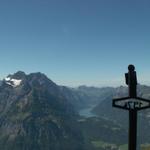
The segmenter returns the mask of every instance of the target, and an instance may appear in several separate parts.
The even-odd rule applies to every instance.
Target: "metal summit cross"
[[[135,68],[133,65],[129,65],[128,68],[128,73],[125,73],[126,85],[127,83],[129,91],[129,95],[130,96],[121,98],[113,99],[113,107],[116,107],[121,109],[128,110],[129,112],[129,137],[128,150],[136,150],[136,146],[137,130],[137,111],[142,110],[148,108],[150,108],[150,100],[145,99],[143,98],[137,97],[137,80]]]

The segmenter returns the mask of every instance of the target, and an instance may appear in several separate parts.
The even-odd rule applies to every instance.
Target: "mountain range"
[[[112,107],[112,99],[115,97],[120,97],[128,95],[127,87],[120,86],[116,88],[112,87],[93,87],[81,86],[76,88],[72,88],[64,86],[59,86],[52,81],[45,75],[39,72],[26,75],[23,71],[19,71],[16,73],[8,76],[1,81],[0,88],[0,149],[7,150],[102,150],[107,149],[109,145],[112,148],[121,149],[120,146],[127,144],[128,124],[128,113]],[[148,132],[150,125],[150,110],[139,112],[138,133],[138,143],[149,143],[150,135]],[[138,96],[150,99],[150,86],[138,85]],[[88,112],[81,115],[81,111]]]

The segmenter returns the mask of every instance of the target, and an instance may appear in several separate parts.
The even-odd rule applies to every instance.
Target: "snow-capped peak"
[[[20,85],[22,80],[10,78],[11,77],[7,77],[4,79],[7,84],[12,86],[15,87],[19,86]]]

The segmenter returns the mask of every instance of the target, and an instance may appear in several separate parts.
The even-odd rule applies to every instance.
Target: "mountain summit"
[[[8,75],[8,77],[18,79],[24,79],[26,76],[25,72],[21,71],[19,71],[17,72],[12,75],[10,75],[12,74]]]
[[[9,75],[4,79],[2,84],[0,87],[0,149],[7,150],[51,150],[83,150],[83,139],[79,129],[75,117],[77,116],[73,110],[72,106],[69,102],[64,96],[57,85],[49,79],[42,73],[32,73],[28,75],[20,71],[12,75]]]

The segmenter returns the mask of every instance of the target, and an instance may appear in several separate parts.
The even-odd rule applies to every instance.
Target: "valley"
[[[80,110],[79,111],[79,115],[86,118],[92,117],[96,117],[97,115],[92,112],[93,108],[97,105],[93,105],[89,106],[86,108],[84,108]]]

